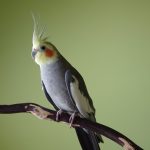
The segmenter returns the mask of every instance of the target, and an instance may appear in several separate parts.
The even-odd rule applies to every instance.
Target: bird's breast
[[[44,84],[48,94],[49,94],[55,104],[58,108],[66,111],[73,112],[77,109],[76,108],[73,103],[70,97],[66,86],[65,79],[65,68],[59,66],[55,64],[55,66],[49,66],[41,68],[41,78]]]

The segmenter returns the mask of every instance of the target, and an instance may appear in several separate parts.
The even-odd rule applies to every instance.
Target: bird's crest
[[[32,13],[32,15],[34,26],[33,34],[32,41],[33,47],[37,47],[39,44],[40,43],[46,41],[47,37],[44,37],[45,31],[45,26],[42,27],[39,22],[40,18],[38,15],[38,17],[33,15]]]

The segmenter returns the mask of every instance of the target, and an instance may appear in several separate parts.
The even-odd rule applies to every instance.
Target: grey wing
[[[79,112],[82,116],[95,122],[96,121],[95,116],[95,109],[93,105],[93,103],[89,95],[85,84],[83,79],[79,73],[75,70],[76,71],[67,70],[65,74],[65,78],[66,84],[68,91],[69,94],[72,100],[76,106]],[[90,136],[93,138],[91,139],[95,139],[94,137],[96,137],[96,138],[95,142],[93,141],[95,143],[98,139],[98,142],[103,142],[101,135],[96,135],[89,131],[88,130],[88,135],[90,132]],[[82,139],[82,136],[79,137]]]
[[[83,79],[80,74],[76,71],[67,70],[65,74],[65,80],[68,91],[69,94],[72,100],[76,106],[79,112],[83,117],[87,118],[91,118],[90,115],[91,113],[93,117],[94,113],[95,115],[95,110],[91,99],[88,93]],[[93,118],[92,120],[94,121]]]

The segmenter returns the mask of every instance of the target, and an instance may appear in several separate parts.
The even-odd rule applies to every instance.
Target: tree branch
[[[125,136],[117,131],[111,128],[101,124],[93,122],[83,118],[77,117],[75,117],[72,127],[76,128],[77,127],[84,128],[92,131],[102,135],[112,140],[120,145],[126,150],[143,150],[142,148],[135,144],[135,143]],[[55,121],[56,121],[56,116],[57,112],[44,107],[34,103],[18,103],[20,104],[4,105],[0,105],[0,114],[4,114],[19,113],[26,113],[24,112],[30,113],[41,119],[49,119]],[[68,123],[69,125],[69,121],[70,115],[66,113],[62,113],[59,117],[59,121],[62,122]]]

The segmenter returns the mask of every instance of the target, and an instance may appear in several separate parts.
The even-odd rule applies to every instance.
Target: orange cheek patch
[[[51,57],[55,54],[54,53],[52,50],[48,49],[47,50],[46,48],[45,53],[47,57]]]

